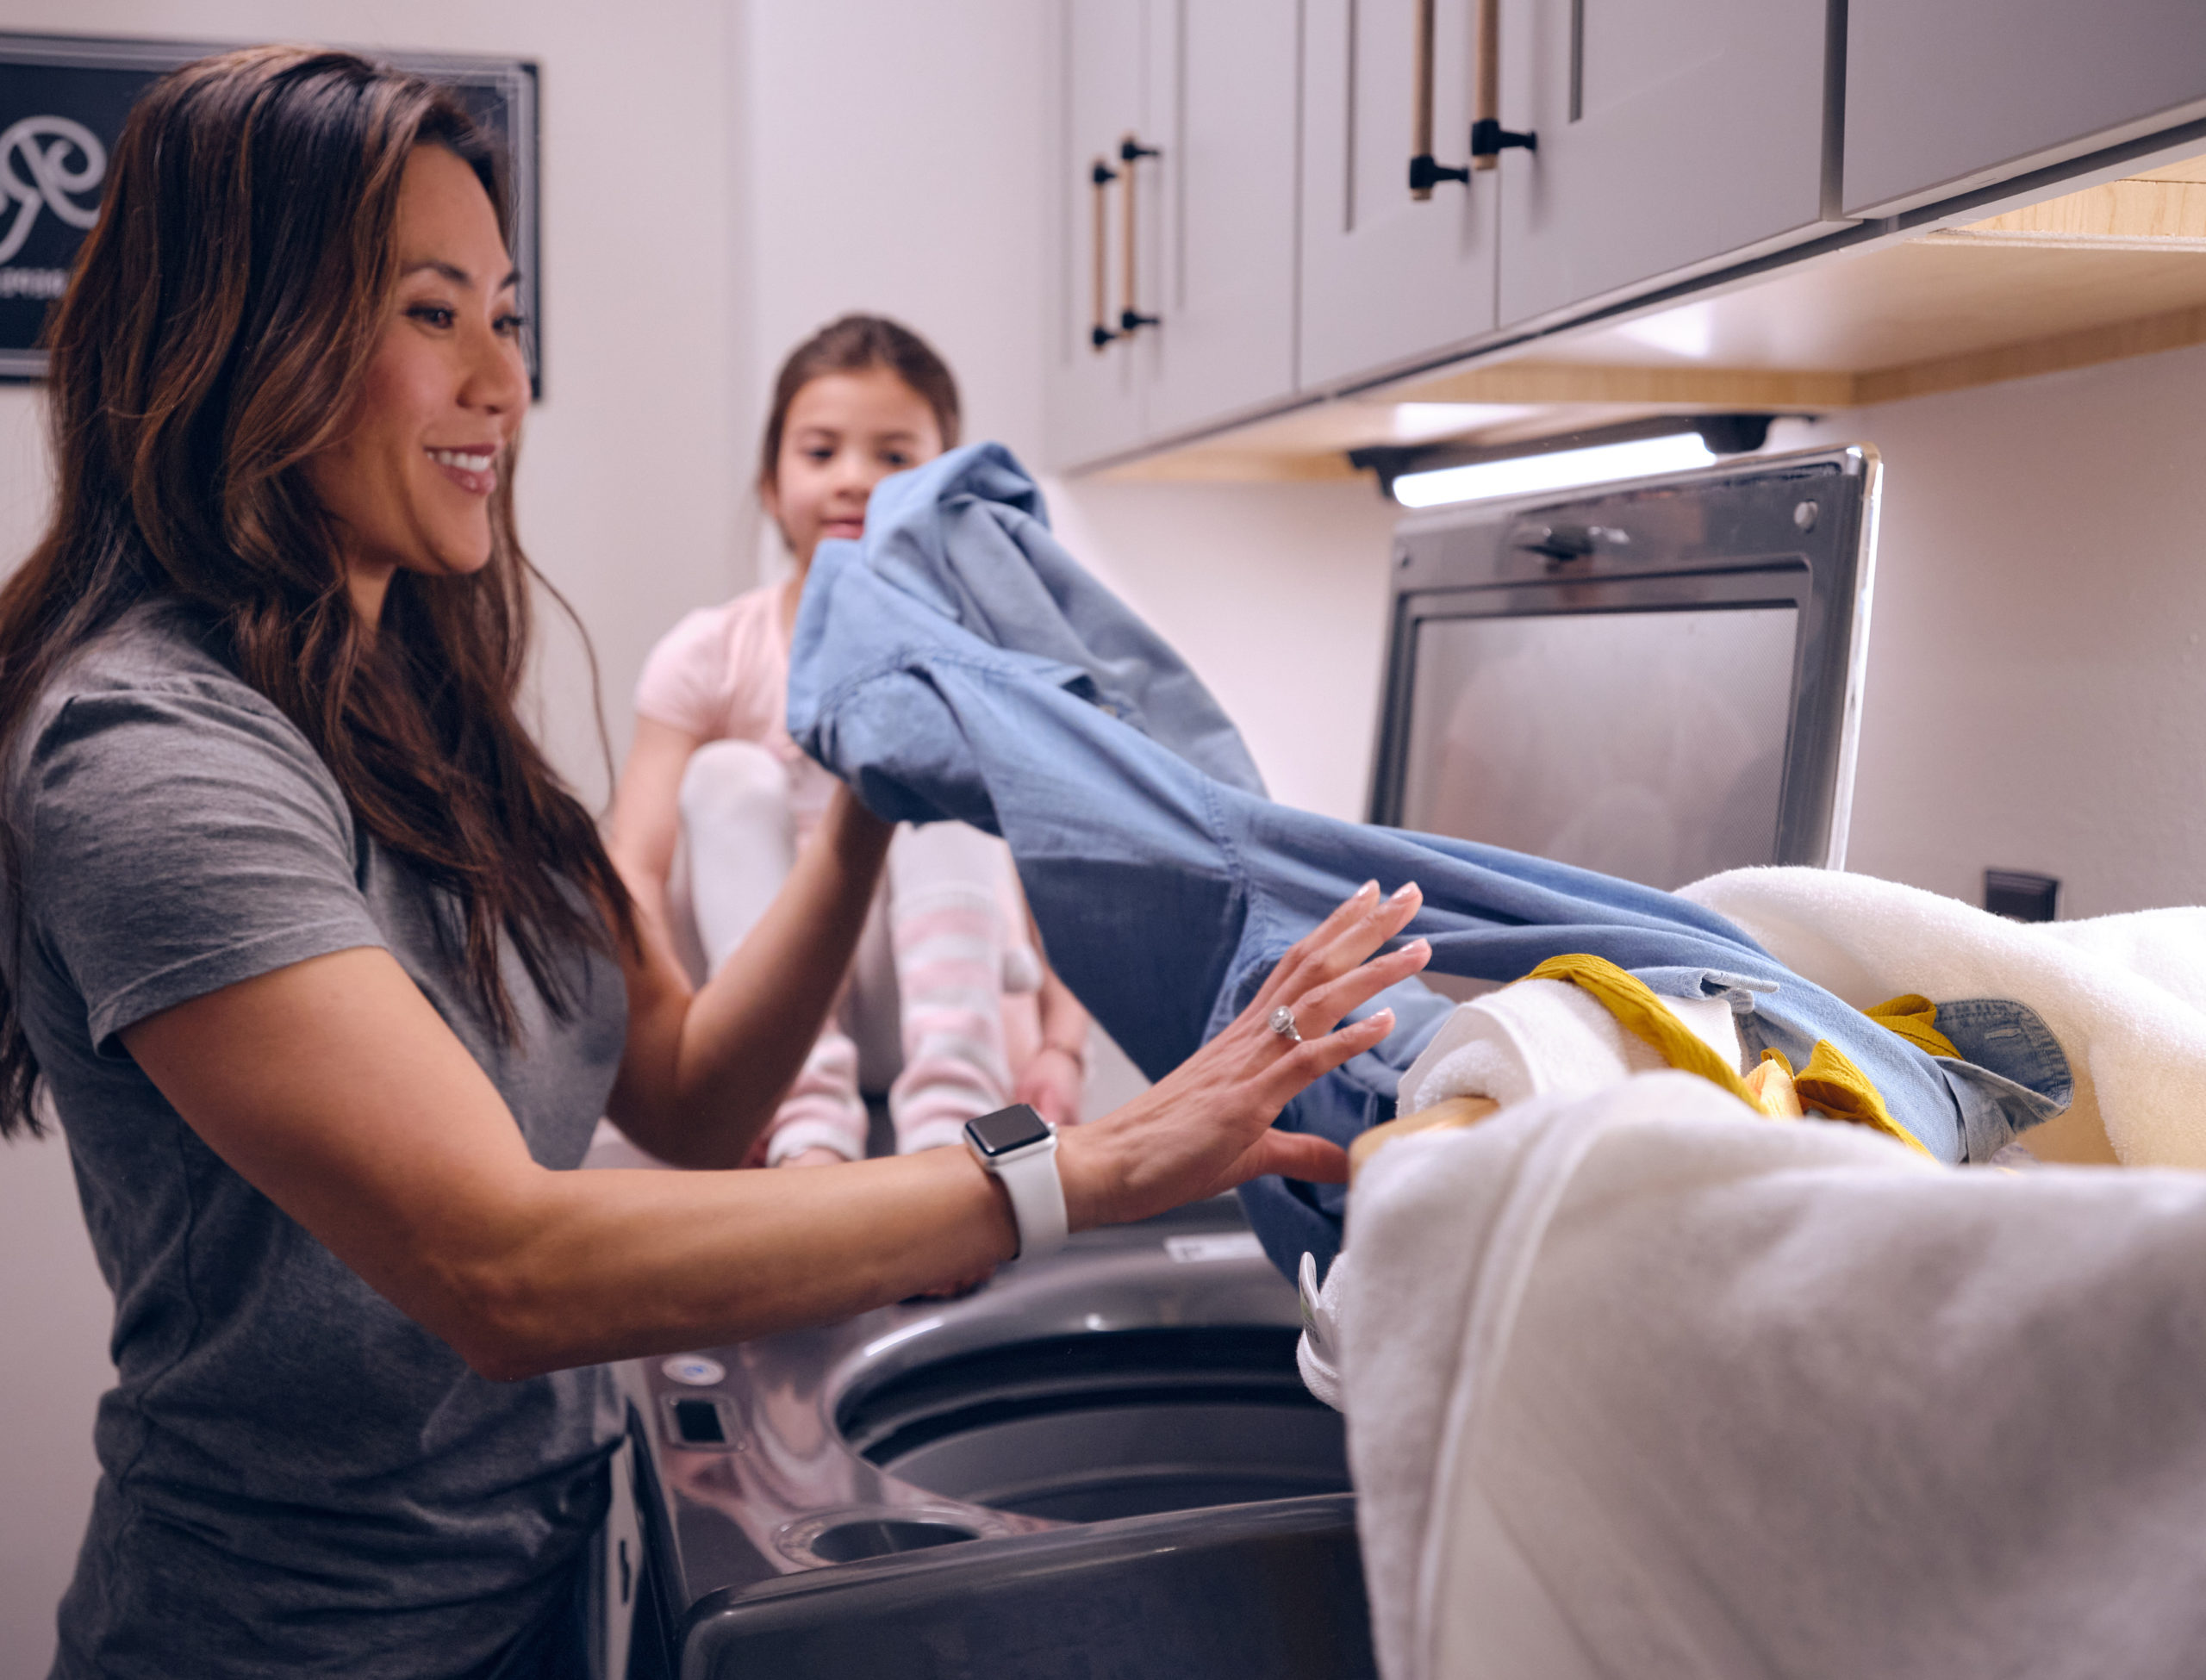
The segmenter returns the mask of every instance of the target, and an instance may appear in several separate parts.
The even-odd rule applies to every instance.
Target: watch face
[[[1016,1104],[969,1122],[967,1132],[988,1158],[996,1158],[1050,1136],[1050,1129],[1031,1106]]]

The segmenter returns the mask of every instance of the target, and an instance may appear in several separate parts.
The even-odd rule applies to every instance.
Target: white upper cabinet
[[[1420,99],[1430,88],[1431,157],[1443,170],[1467,165],[1475,70],[1474,0],[1433,0],[1430,62],[1418,50],[1420,0],[1304,0],[1300,351],[1299,383],[1316,386],[1440,352],[1492,331],[1495,324],[1496,176],[1439,180],[1418,197],[1409,180]]]
[[[1290,395],[1294,388],[1297,42],[1293,8],[1277,0],[1062,0],[1059,27],[1062,100],[1056,184],[1058,268],[1049,400],[1050,456],[1060,464],[1087,463]]]
[[[1849,0],[1842,206],[1855,217],[1889,215],[2206,115],[2206,0]]]
[[[2109,146],[2206,129],[2206,0],[1055,0],[1051,109],[1053,260],[1048,456],[1059,467],[1094,466],[1324,393],[1368,387],[1592,317],[1605,306],[1713,276],[1876,217],[2082,159]]]
[[[1499,152],[1499,324],[1516,326],[1601,298],[1800,242],[1836,229],[1837,21],[1844,9],[1832,0],[1499,0],[1500,127],[1536,138],[1535,149],[1510,146]],[[1924,7],[1943,0],[1896,0]]]
[[[1150,432],[1164,435],[1287,395],[1294,387],[1297,52],[1293,6],[1280,0],[1150,0],[1151,87],[1170,90],[1156,178],[1162,188],[1156,327],[1145,333],[1154,358],[1147,404]]]
[[[1059,10],[1057,49],[1063,96],[1055,111],[1055,277],[1046,409],[1050,457],[1059,465],[1094,459],[1137,445],[1147,434],[1139,326],[1129,334],[1125,327],[1127,236],[1134,240],[1137,314],[1144,280],[1154,297],[1156,239],[1164,220],[1157,212],[1156,159],[1122,157],[1127,140],[1154,146],[1150,102],[1149,6],[1124,0],[1065,0]],[[1137,171],[1132,224],[1125,214],[1128,169]],[[1140,262],[1145,242],[1150,260]]]

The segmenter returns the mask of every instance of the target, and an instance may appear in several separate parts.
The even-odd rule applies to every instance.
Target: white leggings
[[[1010,1102],[1013,1078],[1040,1040],[1034,993],[1041,974],[1029,941],[1008,849],[1000,842],[959,823],[899,829],[840,1003],[774,1119],[765,1145],[770,1163],[819,1145],[853,1160],[865,1154],[866,1117],[859,1089],[886,1090],[900,1153],[958,1142],[964,1121]],[[693,753],[679,790],[682,846],[672,885],[677,919],[686,897],[705,973],[716,972],[763,914],[789,872],[798,843],[786,771],[769,750],[751,743],[720,740]]]

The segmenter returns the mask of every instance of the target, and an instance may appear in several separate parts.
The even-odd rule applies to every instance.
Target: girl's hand
[[[1085,1083],[1085,1065],[1075,1053],[1056,1045],[1045,1043],[1031,1058],[1017,1080],[1012,1100],[1031,1105],[1050,1126],[1061,1128],[1079,1123]]]
[[[1235,1022],[1142,1097],[1103,1117],[1062,1134],[1058,1155],[1071,1229],[1140,1219],[1268,1173],[1323,1182],[1346,1181],[1346,1151],[1317,1136],[1269,1129],[1284,1104],[1309,1083],[1385,1039],[1395,1023],[1390,1009],[1344,1028],[1337,1025],[1354,1008],[1426,966],[1431,950],[1423,939],[1375,959],[1372,954],[1408,924],[1422,904],[1413,883],[1383,899],[1370,882],[1286,954],[1250,1005]],[[1298,1044],[1269,1029],[1269,1017],[1282,1005],[1290,1010],[1303,1042]]]

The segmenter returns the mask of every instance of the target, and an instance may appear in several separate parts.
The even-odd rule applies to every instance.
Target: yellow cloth
[[[1903,994],[1871,1007],[1866,1011],[1872,1019],[1934,1056],[1961,1059],[1957,1047],[1936,1029],[1936,1005],[1922,994]]]
[[[1669,1067],[1703,1077],[1761,1113],[1781,1116],[1785,1106],[1779,1091],[1763,1080],[1752,1087],[1714,1048],[1693,1034],[1644,982],[1606,960],[1590,954],[1568,954],[1549,959],[1536,968],[1527,978],[1559,980],[1577,985],[1600,1003],[1623,1027],[1653,1048]],[[1781,1055],[1767,1053],[1785,1067],[1799,1101],[1835,1118],[1868,1125],[1928,1155],[1929,1151],[1896,1122],[1873,1085],[1835,1046],[1825,1039],[1816,1043],[1806,1068],[1795,1075]],[[1922,1034],[1946,1047],[1937,1054],[1954,1055],[1954,1047],[1919,1017],[1926,1010],[1935,1022],[1935,1005],[1911,995],[1879,1005],[1879,1024],[1926,1048]]]
[[[1820,1040],[1814,1045],[1807,1067],[1792,1075],[1793,1088],[1803,1108],[1811,1107],[1832,1118],[1864,1124],[1892,1136],[1927,1156],[1930,1152],[1893,1119],[1878,1091],[1866,1075],[1829,1040]],[[1789,1061],[1774,1049],[1764,1053],[1791,1072]]]

